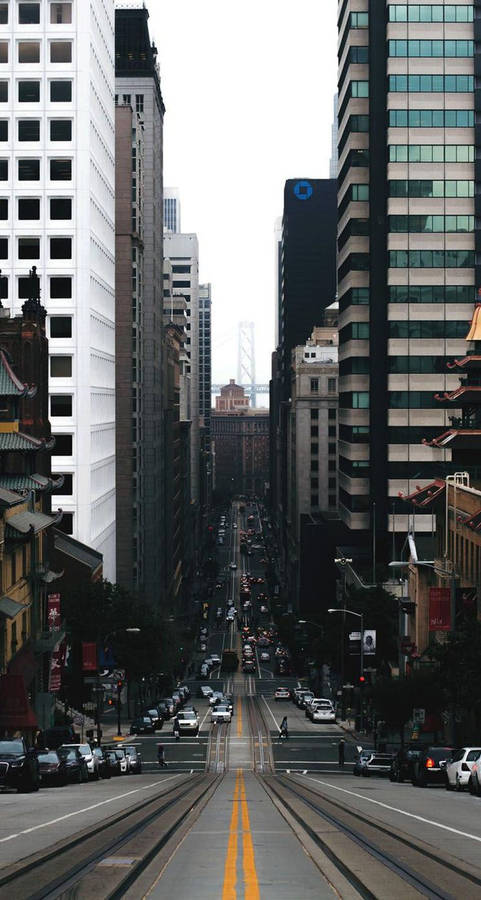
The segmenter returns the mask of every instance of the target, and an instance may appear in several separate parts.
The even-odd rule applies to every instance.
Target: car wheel
[[[474,782],[472,777],[471,775],[468,781],[468,789],[470,794],[473,795],[475,794],[475,789]]]
[[[459,774],[457,772],[456,776],[455,789],[456,792],[461,792],[463,789],[463,787],[460,782],[459,778]]]

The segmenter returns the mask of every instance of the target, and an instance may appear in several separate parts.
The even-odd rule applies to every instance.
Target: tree
[[[449,634],[444,642],[437,642],[430,648],[430,656],[438,663],[438,678],[439,684],[458,720],[464,721],[463,729],[469,738],[478,733],[481,726],[481,672],[480,668],[481,652],[481,623],[474,619],[462,623],[454,633]]]
[[[440,690],[436,672],[431,671],[417,672],[411,676],[399,679],[382,679],[377,681],[371,690],[371,699],[377,718],[385,722],[389,728],[399,733],[402,745],[404,742],[404,731],[406,723],[411,719],[413,708],[424,708],[429,713],[437,713],[443,708],[444,702],[443,694]]]

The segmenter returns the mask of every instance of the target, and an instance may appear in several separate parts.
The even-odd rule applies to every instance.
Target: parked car
[[[213,688],[207,685],[201,685],[199,689],[200,693],[199,695],[205,699],[208,699],[213,693]]]
[[[371,750],[362,749],[359,753],[358,757],[354,764],[353,771],[353,775],[360,776],[362,773],[363,768],[367,762],[371,757],[373,755],[373,751]]]
[[[311,706],[312,707],[322,702],[324,698],[316,697],[314,697],[305,702],[305,717],[310,717]]]
[[[143,717],[148,716],[151,720],[155,731],[156,730],[161,730],[164,724],[164,720],[158,708],[150,707],[152,708],[145,709],[143,713]]]
[[[98,780],[99,778],[98,764],[93,754],[90,744],[86,743],[77,743],[75,744],[62,745],[63,747],[72,748],[77,748],[84,759],[87,767],[88,775],[90,779]]]
[[[307,704],[310,700],[314,699],[314,694],[310,691],[301,691],[298,699],[295,704],[301,709],[305,709]]]
[[[309,708],[309,717],[313,723],[317,723],[336,722],[336,713],[333,704],[328,700],[324,700],[319,703],[312,704]]]
[[[429,746],[420,754],[413,767],[412,785],[420,787],[425,787],[429,784],[444,784],[446,777],[445,767],[447,762],[452,756],[455,748],[443,746]]]
[[[222,723],[230,723],[232,715],[227,705],[219,705],[212,708],[211,713],[211,721],[213,724]]]
[[[130,727],[130,734],[153,734],[155,730],[154,725],[150,716],[142,716],[133,720]]]
[[[119,774],[123,775],[129,773],[130,766],[130,762],[129,758],[126,753],[124,748],[117,747],[113,750],[118,761],[119,770]]]
[[[275,701],[286,700],[290,700],[290,692],[288,688],[284,687],[279,687],[275,689],[274,698]]]
[[[64,762],[59,756],[56,750],[45,750],[37,753],[41,785],[42,787],[55,786],[65,786],[68,782],[68,778]]]
[[[158,710],[162,717],[165,723],[170,717],[170,714],[167,703],[163,702],[165,701],[160,701],[157,705]]]
[[[184,710],[178,713],[177,718],[179,725],[180,734],[191,734],[198,735],[199,727],[199,719],[194,710]]]
[[[165,697],[162,702],[166,705],[168,711],[169,717],[172,717],[175,713],[175,705],[172,697]]]
[[[363,761],[360,772],[362,777],[369,777],[373,774],[382,775],[389,775],[390,773],[392,761],[392,754],[386,753],[378,753],[374,751],[370,754],[368,758]]]
[[[100,747],[93,747],[93,754],[97,762],[98,771],[101,778],[106,779],[111,778],[111,772],[107,760],[105,751]]]
[[[110,772],[111,776],[120,776],[121,772],[120,761],[116,755],[115,750],[111,749],[104,750],[107,766]]]
[[[0,740],[0,785],[17,788],[18,792],[31,792],[38,791],[40,782],[39,765],[36,752],[28,748],[23,738],[9,740]]]
[[[129,764],[129,772],[132,774],[141,774],[142,768],[142,759],[140,751],[135,746],[127,745],[123,745],[122,749],[125,753],[128,758]]]
[[[481,796],[481,752],[471,765],[471,770],[470,777],[468,782],[468,786],[470,793],[476,796]]]
[[[391,782],[403,783],[406,779],[411,780],[414,776],[414,767],[415,763],[421,754],[426,748],[426,744],[416,742],[412,742],[399,749],[393,759],[391,767],[390,778]]]
[[[87,782],[89,775],[86,761],[80,752],[77,746],[73,747],[67,744],[62,746],[57,749],[57,753],[64,765],[68,782],[77,783]]]
[[[446,776],[446,789],[450,790],[454,789],[460,791],[467,787],[470,779],[472,765],[478,758],[481,752],[481,747],[474,748],[470,747],[464,747],[455,752],[451,759],[446,762],[445,770]]]

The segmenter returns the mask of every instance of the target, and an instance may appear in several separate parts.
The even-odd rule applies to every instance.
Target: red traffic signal
[[[113,700],[111,697],[109,697],[107,702],[108,706],[112,706],[114,701]]]
[[[364,684],[366,680],[364,675],[361,675],[359,678],[359,680],[360,684]]]
[[[123,681],[122,680],[118,680],[120,681],[117,681],[117,689],[120,691],[122,689],[123,685]]]

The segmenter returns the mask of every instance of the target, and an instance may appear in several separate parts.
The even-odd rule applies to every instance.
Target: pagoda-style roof
[[[0,432],[0,452],[11,451],[36,451],[53,449],[54,443],[54,438],[48,439],[38,439],[20,432],[8,432],[6,433]]]
[[[446,485],[444,480],[437,479],[425,487],[416,487],[416,491],[408,495],[403,495],[402,493],[399,495],[403,500],[412,502],[417,507],[425,508],[444,493]]]
[[[440,448],[450,448],[456,445],[456,449],[474,449],[473,444],[478,445],[481,441],[481,429],[473,429],[453,428],[444,432],[430,441],[423,439],[422,443],[425,445]]]
[[[32,490],[49,492],[62,487],[64,480],[63,474],[56,477],[48,477],[35,473],[31,475],[4,475],[0,474],[0,486],[12,491],[19,491]]]
[[[472,368],[477,370],[481,368],[481,355],[471,354],[472,355],[467,355],[461,359],[456,359],[451,362],[447,362],[447,368],[452,369],[457,367],[465,369]]]
[[[0,349],[0,396],[14,396],[20,398],[25,397],[30,399],[35,396],[38,387],[22,383],[15,374],[10,364],[9,359],[5,350]]]
[[[440,402],[446,402],[457,403],[458,405],[471,404],[481,404],[481,385],[470,385],[466,384],[461,386],[453,391],[440,394],[435,394],[435,399]]]
[[[47,515],[43,513],[26,510],[10,516],[6,521],[5,537],[17,540],[28,535],[32,532],[36,534],[61,521],[62,515],[61,511],[56,515]]]

